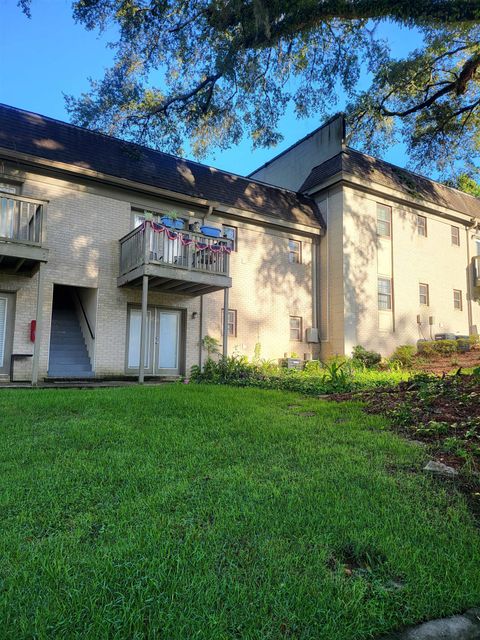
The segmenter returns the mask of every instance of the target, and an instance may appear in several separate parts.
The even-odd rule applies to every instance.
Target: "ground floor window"
[[[228,312],[228,316],[227,323],[228,331],[227,335],[230,337],[237,337],[237,310],[229,309]],[[222,308],[221,322],[222,332],[223,336],[223,327],[224,329],[223,316],[224,311]]]
[[[390,278],[386,277],[378,277],[378,308],[381,310],[392,310],[392,283]]]
[[[420,304],[425,306],[429,306],[429,285],[424,283],[420,283],[419,286],[419,302]]]
[[[290,316],[290,341],[302,341],[302,318],[297,316]]]
[[[462,291],[460,290],[455,290],[454,288],[453,294],[454,304],[454,308],[461,311],[463,307],[462,296]]]

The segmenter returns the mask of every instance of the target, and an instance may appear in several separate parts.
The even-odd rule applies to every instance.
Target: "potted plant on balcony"
[[[161,221],[163,225],[169,228],[179,229],[183,229],[185,225],[184,220],[178,217],[178,212],[172,211],[165,215],[161,217]]]

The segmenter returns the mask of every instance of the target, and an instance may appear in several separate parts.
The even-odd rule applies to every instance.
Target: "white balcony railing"
[[[44,210],[43,203],[30,198],[8,194],[0,194],[0,240],[5,240],[17,242],[25,242],[38,244],[42,244],[42,233]]]
[[[207,273],[229,276],[229,261],[232,244],[230,240],[223,238],[212,238],[196,232],[172,230],[158,224],[146,221],[120,240],[120,275],[125,274],[142,265],[153,263],[172,267],[172,269],[191,270]]]

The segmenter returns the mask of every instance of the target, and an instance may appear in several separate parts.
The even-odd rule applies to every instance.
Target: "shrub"
[[[414,361],[414,356],[416,352],[416,348],[411,345],[402,345],[397,347],[391,357],[390,362],[398,364],[405,368],[412,368]]]
[[[335,393],[342,393],[359,389],[371,388],[396,384],[403,379],[405,374],[395,374],[365,369],[355,370],[347,359],[335,358],[326,363],[311,362],[309,367],[305,370],[288,369],[280,367],[271,361],[249,362],[245,356],[234,355],[226,358],[222,357],[217,361],[210,358],[205,363],[203,370],[196,366],[192,367],[191,374],[191,381],[200,383],[217,384],[230,384],[240,386],[249,386],[298,392],[310,395],[319,395]]]
[[[418,350],[421,355],[427,358],[436,356],[434,355],[448,356],[458,352],[460,340],[439,340],[435,341],[418,341]]]
[[[440,355],[450,355],[458,351],[458,345],[459,341],[455,340],[439,340],[434,342],[434,350]]]
[[[355,346],[352,352],[352,359],[354,364],[362,366],[366,368],[373,368],[377,366],[381,361],[381,355],[376,352],[367,350],[359,345]]]

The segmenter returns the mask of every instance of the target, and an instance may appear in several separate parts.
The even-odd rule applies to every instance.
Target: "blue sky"
[[[0,58],[3,63],[0,69],[0,102],[8,104],[63,120],[68,120],[63,97],[63,93],[76,95],[89,88],[88,77],[100,78],[112,60],[112,51],[107,47],[108,37],[89,32],[73,21],[70,0],[33,0],[31,19],[26,18],[16,6],[16,0],[0,0],[0,23],[2,27],[2,36],[0,40]],[[265,162],[320,125],[321,121],[315,118],[299,120],[291,113],[287,113],[280,124],[284,139],[275,149],[261,149],[252,151],[250,141],[246,139],[239,145],[226,151],[215,151],[203,161],[209,164],[239,174],[246,174]],[[418,34],[388,24],[382,28],[382,35],[389,40],[394,54],[402,55],[419,44]],[[384,158],[403,167],[407,162],[401,147],[392,148]],[[340,98],[339,109],[343,106]]]

